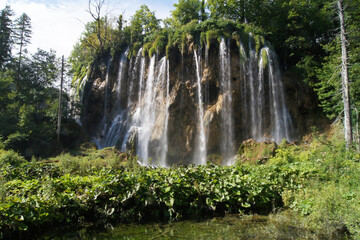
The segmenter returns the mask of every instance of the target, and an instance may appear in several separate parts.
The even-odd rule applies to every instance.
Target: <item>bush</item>
[[[8,151],[0,149],[0,168],[3,168],[8,166],[15,167],[16,167],[25,162],[27,161],[21,156],[17,153],[12,150],[8,150]]]

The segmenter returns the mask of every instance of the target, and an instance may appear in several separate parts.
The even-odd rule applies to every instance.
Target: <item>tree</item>
[[[178,24],[178,26],[184,25],[195,19],[198,20],[203,19],[205,14],[204,5],[204,1],[196,0],[179,0],[179,2],[174,4],[175,10],[171,11],[172,16]]]
[[[11,10],[10,6],[7,5],[0,13],[0,70],[2,70],[4,66],[4,65],[9,59],[11,55],[11,31],[12,33],[11,24],[12,26],[11,16],[13,15],[13,11]]]
[[[131,40],[132,43],[143,40],[144,36],[148,35],[152,35],[154,32],[160,28],[159,21],[156,17],[154,12],[150,11],[150,10],[147,5],[141,5],[139,10],[137,10],[135,14],[132,17],[130,22]]]
[[[360,81],[359,77],[360,71],[360,44],[358,40],[360,36],[360,12],[357,1],[340,1],[333,1],[332,12],[338,15],[336,24],[340,27],[340,31],[333,40],[324,46],[324,48],[328,54],[324,59],[322,66],[317,72],[317,76],[319,80],[315,88],[317,90],[321,105],[326,113],[331,118],[337,117],[343,115],[344,117],[344,137],[348,147],[353,143],[352,136],[357,137],[356,141],[359,145],[359,130],[357,126],[359,125],[358,107],[360,103]]]
[[[5,147],[13,149],[20,152],[30,159],[32,155],[43,156],[52,153],[56,137],[56,127],[59,90],[52,86],[58,76],[59,68],[59,62],[53,50],[49,52],[39,49],[38,51],[30,57],[23,58],[22,69],[20,78],[21,82],[16,89],[12,83],[14,79],[18,79],[16,70],[8,71],[0,79],[0,83],[4,83],[5,88],[4,91],[9,91],[8,95],[0,101],[5,101],[6,105],[0,112],[0,124],[4,124],[4,128],[0,130],[0,134],[3,134]],[[3,114],[8,114],[2,119]]]
[[[107,11],[104,17],[102,17],[102,9],[105,3],[105,0],[89,0],[88,5],[88,11],[93,19],[95,24],[94,29],[94,33],[96,33],[97,38],[100,52],[103,52],[104,48],[105,47],[108,35],[108,22]]]
[[[12,132],[16,131],[16,126],[18,115],[18,106],[15,101],[16,94],[16,90],[14,87],[14,83],[12,78],[8,71],[6,72],[0,72],[0,137],[5,137],[12,133]]]
[[[25,46],[27,46],[30,42],[32,32],[31,29],[31,20],[29,16],[24,13],[15,21],[14,38],[15,44],[17,44],[19,49],[18,57],[19,59],[18,71],[20,74],[21,68],[21,63],[23,51]]]
[[[342,55],[341,59],[342,59],[341,69],[342,87],[342,91],[344,110],[344,121],[345,139],[348,149],[352,144],[352,136],[351,115],[350,102],[349,89],[348,66],[347,60],[348,60],[346,43],[347,45],[345,26],[343,7],[342,5],[343,1],[344,0],[338,0],[337,3],[338,7],[340,24],[341,33],[341,49]]]
[[[235,20],[239,19],[241,23],[242,22],[245,22],[246,2],[249,6],[251,1],[239,0],[209,0],[207,1],[208,9],[209,7],[211,17],[216,19],[221,18],[226,18]]]

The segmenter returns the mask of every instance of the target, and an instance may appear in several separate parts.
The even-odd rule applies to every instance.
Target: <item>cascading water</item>
[[[154,149],[149,149],[150,142],[152,135],[157,133],[160,130],[154,128],[158,127],[155,122],[162,108],[158,106],[158,102],[165,102],[162,93],[164,84],[166,80],[166,57],[162,58],[156,66],[156,57],[155,55],[151,58],[149,66],[148,73],[146,82],[143,105],[140,110],[139,116],[140,116],[139,126],[138,141],[138,147],[137,151],[141,162],[144,165],[162,165],[161,161],[165,161],[165,159],[161,159],[160,160],[161,156],[166,156],[166,152],[164,150],[164,146],[158,146],[156,150]],[[162,136],[167,133],[162,129]],[[154,151],[151,154],[149,150]],[[161,126],[162,128],[165,126]],[[165,118],[166,121],[166,115]]]
[[[104,122],[101,138],[97,140],[98,148],[103,148],[111,146],[115,146],[121,135],[121,130],[122,132],[124,122],[124,118],[126,111],[120,108],[121,104],[120,105],[121,97],[121,88],[122,82],[124,78],[124,73],[126,70],[127,61],[127,57],[129,52],[129,47],[122,55],[119,62],[119,68],[116,85],[116,98],[117,104],[113,109],[111,114],[112,118],[111,120],[105,119]],[[104,116],[107,116],[107,100],[108,96],[105,96],[105,111]],[[107,95],[108,87],[106,87],[106,91],[105,95]],[[108,73],[106,79],[108,83]],[[109,120],[111,124],[107,125]]]
[[[154,98],[154,90],[153,88],[155,76],[155,56],[153,56],[150,61],[149,69],[148,70],[148,74],[145,91],[144,100],[144,105],[141,109],[139,116],[140,116],[139,128],[138,145],[137,153],[140,159],[140,162],[144,165],[149,165],[149,142],[151,134],[152,127],[155,120],[155,113],[153,104]]]
[[[244,89],[249,90],[250,96],[248,94],[244,94],[242,98],[243,103],[243,115],[246,120],[250,129],[248,137],[258,141],[272,140],[278,143],[284,138],[290,142],[292,139],[292,124],[290,116],[285,103],[284,91],[276,58],[272,51],[267,47],[262,48],[259,53],[256,53],[253,44],[253,39],[250,34],[249,45],[249,58],[247,66],[247,74],[244,78]],[[266,76],[268,81],[266,83]]]
[[[264,118],[265,114],[264,110],[265,106],[265,99],[264,78],[264,63],[266,60],[263,54],[261,54],[261,57],[259,63],[258,78],[256,84],[254,84],[256,88],[255,89],[255,95],[256,93],[255,100],[255,111],[252,113],[255,115],[254,119],[258,120],[252,124],[254,125],[253,133],[254,138],[258,140],[264,140],[262,139],[264,132]]]
[[[247,83],[249,84],[250,96],[250,104],[249,110],[249,114],[250,120],[249,124],[250,128],[250,137],[255,139],[256,140],[260,140],[258,133],[257,124],[256,124],[258,120],[256,115],[257,113],[258,102],[256,98],[256,86],[257,80],[256,76],[257,66],[257,56],[253,43],[254,40],[251,33],[249,35],[249,44],[248,42],[249,54],[248,69],[247,73],[248,79]]]
[[[241,88],[241,101],[242,125],[247,127],[249,119],[248,115],[248,100],[247,102],[248,97],[248,93],[247,89],[248,83],[246,75],[247,73],[246,68],[247,64],[247,58],[244,46],[241,40],[239,40],[239,59],[240,67],[239,65],[240,73],[240,79],[244,79],[243,80]],[[248,137],[249,133],[247,128],[243,128],[242,131],[242,135]]]
[[[194,157],[194,163],[202,165],[206,164],[206,139],[205,134],[203,117],[204,117],[203,103],[201,85],[200,66],[198,57],[196,52],[194,49],[194,55],[196,67],[197,88],[198,102],[198,121],[197,125],[198,131],[198,137],[197,144]]]
[[[220,64],[220,75],[221,73],[220,82],[220,87],[222,95],[223,106],[221,112],[221,118],[222,122],[221,127],[221,149],[223,160],[230,164],[234,155],[235,146],[234,141],[234,126],[233,122],[232,99],[231,79],[230,58],[230,50],[222,37],[220,45],[220,54],[219,58]]]
[[[134,66],[128,70],[131,74],[131,80],[129,84],[128,96],[127,105],[127,112],[125,132],[126,132],[121,145],[121,151],[126,153],[127,149],[127,145],[130,137],[134,135],[138,128],[139,120],[139,114],[140,108],[137,106],[134,110],[134,105],[136,106],[132,99],[135,93],[134,81],[138,78],[140,79],[138,94],[138,101],[140,104],[141,97],[141,93],[144,75],[145,63],[145,59],[142,55],[142,48],[140,48],[137,54],[134,65]],[[140,73],[138,73],[139,67],[140,63]]]
[[[170,64],[174,56],[167,58],[157,54],[150,58],[144,57],[142,48],[134,57],[128,60],[129,48],[122,54],[119,61],[117,78],[112,81],[110,70],[111,57],[109,57],[105,85],[105,98],[103,106],[103,116],[97,125],[100,129],[95,140],[99,148],[118,145],[123,152],[136,150],[140,164],[148,166],[162,166],[166,167],[174,163],[183,163],[206,164],[207,154],[218,153],[222,154],[223,164],[232,164],[236,148],[240,141],[251,138],[257,141],[271,140],[279,143],[284,138],[291,142],[293,136],[292,131],[292,124],[289,112],[286,107],[284,91],[276,56],[267,43],[258,51],[258,43],[250,33],[248,45],[239,40],[239,51],[231,51],[229,46],[234,46],[234,42],[227,41],[222,38],[219,47],[219,52],[210,50],[207,44],[204,51],[193,51],[193,61],[189,61],[189,54],[185,52],[178,55],[179,65],[176,69],[170,69]],[[174,87],[170,90],[170,76]],[[187,84],[196,79],[195,85]],[[239,77],[231,76],[238,71]],[[236,53],[240,55],[238,61],[235,57]],[[216,69],[211,65],[218,63]],[[116,101],[109,104],[110,99]],[[191,69],[195,69],[195,76]]]
[[[163,147],[161,151],[160,165],[165,167],[167,166],[166,157],[168,149],[168,127],[169,115],[170,95],[169,89],[170,87],[170,78],[169,65],[169,61],[167,58],[166,63],[166,99],[165,118],[164,129],[163,134],[161,140],[161,146]]]
[[[280,72],[278,68],[278,64],[275,56],[272,51],[271,52],[267,46],[261,50],[265,51],[268,60],[269,76],[269,85],[271,96],[272,103],[270,108],[271,120],[272,131],[271,132],[272,139],[278,143],[282,141],[283,137],[290,142],[292,139],[292,130],[293,128],[291,118],[285,103],[284,87],[280,77]],[[262,64],[260,67],[264,67]]]

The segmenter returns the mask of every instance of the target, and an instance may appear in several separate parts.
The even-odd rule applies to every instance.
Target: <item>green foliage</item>
[[[143,47],[143,52],[142,53],[143,57],[144,57],[148,54],[150,49],[151,49],[152,45],[152,43],[150,42],[146,43],[145,43]],[[149,55],[151,58],[150,54]]]
[[[0,150],[0,167],[3,168],[10,166],[14,167],[18,166],[22,163],[26,162],[25,159],[18,154],[12,150],[6,151],[4,150]]]
[[[132,43],[145,40],[144,39],[144,37],[151,38],[160,27],[159,26],[159,20],[155,17],[155,13],[150,11],[150,10],[147,5],[141,5],[139,9],[135,13],[132,17],[131,19],[129,28],[131,33],[131,43]]]
[[[58,162],[60,169],[65,173],[85,175],[90,172],[106,168],[118,169],[126,165],[126,161],[123,160],[129,157],[128,155],[122,154],[113,148],[106,148],[98,151],[94,149],[85,151],[81,151],[80,154],[75,154],[73,155],[69,153],[59,155],[58,157],[50,159],[50,161]]]
[[[193,20],[199,21],[200,19],[204,20],[205,16],[203,15],[202,17],[202,8],[204,7],[201,1],[199,0],[179,0],[179,2],[174,4],[175,9],[171,12],[173,19],[175,20],[174,27],[178,27],[186,24],[192,21]]]
[[[31,20],[29,16],[25,13],[23,13],[17,20],[16,18],[14,32],[13,36],[15,44],[17,44],[19,49],[19,66],[20,68],[21,59],[24,49],[30,42],[32,32],[31,29]]]
[[[11,52],[11,45],[12,41],[11,37],[12,27],[12,22],[11,17],[13,16],[13,12],[9,5],[6,5],[4,9],[1,10],[0,15],[0,70],[2,70],[7,62],[8,61],[10,60]]]
[[[295,146],[289,147],[282,146],[277,154],[273,159],[271,164],[283,164],[284,166],[289,162],[307,164],[311,164],[316,170],[317,174],[313,175],[305,181],[303,186],[287,190],[283,192],[283,198],[285,207],[290,207],[302,216],[301,222],[302,225],[320,235],[333,236],[338,239],[344,234],[350,234],[355,238],[359,237],[358,229],[360,225],[358,221],[360,214],[358,195],[360,188],[357,180],[360,176],[360,166],[355,152],[351,150],[346,150],[344,141],[336,134],[329,138],[320,135],[314,134],[314,140],[311,145],[303,149]]]
[[[300,171],[303,178],[312,172],[304,168],[294,167],[288,170],[275,166],[239,167],[225,167],[210,165],[181,167],[170,169],[162,168],[154,169],[137,167],[130,169],[123,165],[113,149],[106,149],[99,151],[91,151],[82,157],[65,154],[49,161],[58,161],[60,169],[51,164],[20,163],[21,167],[13,168],[9,173],[3,174],[5,181],[2,199],[0,203],[0,229],[5,233],[24,231],[32,231],[46,223],[60,224],[75,223],[79,218],[85,221],[138,220],[155,220],[174,220],[188,217],[203,216],[226,211],[230,213],[236,213],[244,211],[257,211],[270,210],[275,205],[281,203],[281,192],[284,187],[293,189],[304,180],[298,176]],[[129,162],[135,161],[130,158]]]
[[[245,1],[243,0],[208,0],[207,4],[209,8],[211,17],[217,19],[222,18],[226,18],[235,20],[239,18],[241,22],[243,22],[245,17],[244,14],[247,9],[245,7]]]
[[[265,43],[265,41],[264,37],[257,35],[254,36],[255,45],[255,49],[258,54],[260,51],[260,49],[262,49]]]
[[[302,146],[288,145],[285,141],[279,145],[274,156],[264,165],[242,165],[225,167],[212,165],[154,169],[138,166],[135,158],[129,155],[122,155],[112,148],[97,150],[91,146],[72,154],[63,154],[44,163],[34,162],[26,162],[17,153],[0,150],[0,159],[8,159],[0,167],[1,177],[4,184],[0,190],[0,230],[7,236],[11,233],[34,231],[46,223],[61,224],[73,224],[79,220],[99,222],[116,221],[178,220],[189,217],[210,216],[217,213],[264,212],[285,205],[301,216],[302,226],[322,236],[339,236],[348,230],[352,234],[357,234],[359,216],[360,212],[358,200],[360,170],[359,163],[353,160],[360,157],[353,152],[346,150],[343,142],[336,133],[330,140],[314,133],[312,144]]]
[[[211,43],[215,42],[213,41],[215,40],[219,41],[219,32],[215,30],[210,30],[206,32],[206,43],[209,50]]]

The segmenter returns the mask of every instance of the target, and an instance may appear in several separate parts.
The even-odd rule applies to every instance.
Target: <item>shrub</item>
[[[21,156],[17,153],[12,150],[1,150],[0,148],[0,168],[2,168],[8,166],[16,167],[25,162],[27,161]]]

